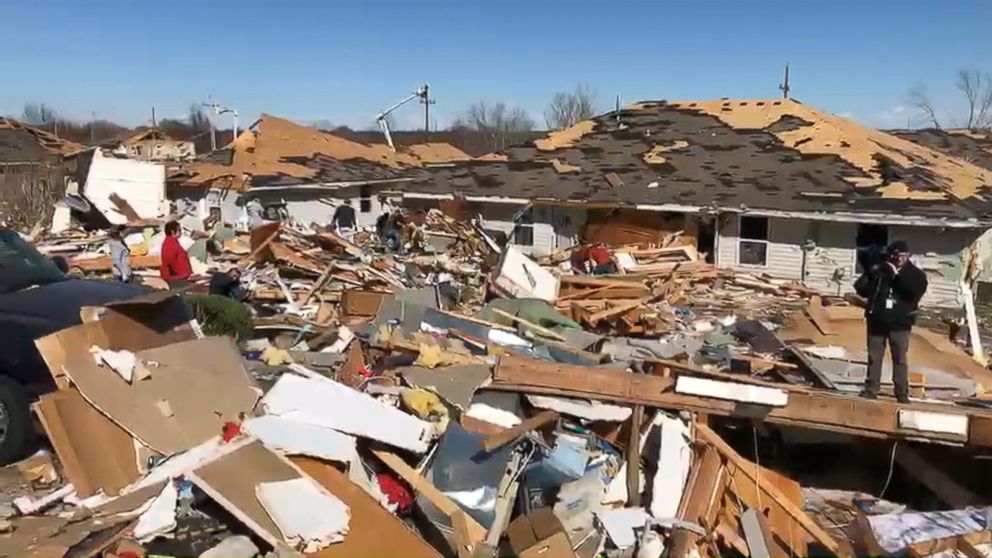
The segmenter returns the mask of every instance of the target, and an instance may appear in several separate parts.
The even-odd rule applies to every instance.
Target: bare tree
[[[929,98],[926,87],[924,84],[919,84],[911,90],[908,95],[908,102],[923,114],[932,126],[934,128],[941,129],[941,125],[937,117],[936,112]]]
[[[956,86],[964,96],[968,105],[968,115],[965,127],[970,130],[988,128],[992,123],[992,76],[977,69],[973,70],[960,69]]]
[[[955,84],[956,89],[962,94],[967,104],[968,111],[963,127],[969,130],[979,130],[992,128],[992,75],[976,69],[971,70],[961,69],[958,73],[958,78]],[[941,125],[937,117],[935,109],[927,93],[925,85],[919,84],[908,93],[908,102],[923,114],[933,127],[940,129]]]
[[[44,103],[25,103],[22,113],[22,120],[26,123],[32,125],[38,125],[47,124],[53,122],[57,116],[56,111]]]
[[[594,116],[597,111],[595,107],[595,92],[585,85],[579,84],[572,93],[559,92],[555,94],[544,114],[547,127],[551,130],[562,129]]]
[[[189,108],[188,118],[189,124],[194,130],[201,131],[209,131],[211,127],[211,124],[208,116],[201,105],[197,103],[192,103]]]
[[[511,108],[502,102],[488,104],[482,100],[471,105],[463,116],[457,119],[451,126],[452,130],[467,130],[482,133],[488,138],[488,148],[492,151],[500,151],[523,139],[523,134],[532,131],[535,126],[535,122],[524,109],[517,107]]]

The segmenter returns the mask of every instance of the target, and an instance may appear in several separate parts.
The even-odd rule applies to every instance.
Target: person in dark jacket
[[[209,285],[209,294],[224,296],[239,301],[245,301],[248,297],[248,291],[241,285],[241,271],[237,267],[233,267],[224,272],[217,272],[212,275]]]
[[[861,395],[867,398],[877,398],[881,382],[881,375],[886,343],[889,347],[892,361],[894,390],[897,400],[904,403],[909,401],[908,363],[909,335],[916,318],[919,302],[926,292],[928,284],[926,274],[911,262],[908,244],[903,241],[895,241],[887,247],[885,261],[872,266],[855,282],[855,291],[866,300],[865,314],[867,329],[868,368],[866,383]]]
[[[352,231],[356,230],[356,214],[350,200],[345,200],[342,205],[337,207],[333,215],[331,224],[334,229],[339,232]]]

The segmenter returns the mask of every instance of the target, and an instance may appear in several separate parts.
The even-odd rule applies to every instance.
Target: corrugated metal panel
[[[810,287],[831,294],[840,295],[853,291],[853,284],[855,280],[855,241],[857,230],[857,224],[820,221],[808,221],[808,237],[814,241],[814,247],[806,253],[805,266],[805,282]]]

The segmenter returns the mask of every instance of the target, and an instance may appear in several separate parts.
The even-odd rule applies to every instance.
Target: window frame
[[[530,248],[534,248],[534,207],[529,207],[526,211],[522,213],[518,219],[514,222],[514,226],[512,232],[512,244],[522,247]],[[529,243],[519,242],[518,237],[524,230],[529,238]]]
[[[363,214],[369,214],[373,213],[373,199],[371,187],[367,185],[359,186],[359,198],[358,202],[359,209],[358,213]]]
[[[757,215],[739,215],[737,219],[737,252],[736,254],[737,266],[752,269],[767,269],[769,265],[772,225],[772,220],[770,217]],[[741,262],[742,246],[744,242],[765,244],[765,253],[764,262],[760,264],[746,263]],[[752,219],[764,219],[766,224],[765,229],[765,239],[745,238],[742,236],[743,224],[745,218]]]

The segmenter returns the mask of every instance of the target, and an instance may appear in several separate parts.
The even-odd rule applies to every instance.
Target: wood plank
[[[818,296],[812,296],[806,309],[806,313],[817,328],[823,335],[830,336],[838,334],[829,317],[825,312],[822,305],[822,299]]]
[[[557,412],[550,410],[544,410],[513,427],[489,436],[483,440],[481,444],[484,452],[489,453],[514,441],[528,432],[539,429],[544,426],[558,420],[559,416]]]
[[[906,471],[918,481],[929,489],[939,500],[953,509],[959,509],[979,504],[983,501],[975,494],[960,484],[949,475],[932,464],[912,447],[901,445],[896,450],[896,462]]]
[[[43,395],[34,406],[37,415],[65,470],[66,475],[80,496],[91,496],[100,490],[114,497],[123,488],[139,478],[133,438],[122,428],[86,402],[76,389],[70,388]]]
[[[462,513],[462,509],[453,501],[394,453],[383,450],[372,450],[372,453],[397,475],[410,485],[413,490],[423,496],[454,522],[457,513]],[[465,522],[468,534],[468,539],[473,548],[486,538],[486,530],[476,521],[466,514]]]
[[[788,391],[789,397],[786,406],[773,408],[676,393],[672,389],[678,375],[695,371],[683,364],[660,361],[678,367],[672,377],[630,374],[602,370],[595,367],[546,362],[518,355],[503,355],[494,371],[492,389],[507,389],[526,392],[568,396],[730,416],[741,416],[770,422],[878,438],[924,439],[959,442],[992,447],[992,413],[987,410],[915,402],[906,405],[887,400],[867,400],[862,398],[755,380],[735,375],[705,371],[698,372],[710,377],[729,379],[742,383],[774,387]],[[899,427],[898,414],[901,409],[924,411],[968,416],[970,424],[969,437],[952,433],[915,430]]]
[[[626,479],[628,494],[627,505],[635,507],[640,505],[640,490],[639,481],[641,468],[640,463],[641,459],[640,448],[641,426],[643,422],[644,412],[644,407],[640,405],[634,406],[632,415],[630,421],[631,426],[627,443],[626,452],[626,470],[627,474]]]
[[[518,323],[535,332],[555,340],[565,342],[566,338],[556,332],[534,323],[515,315],[495,307],[491,307],[490,310],[498,315],[517,323]]]
[[[836,554],[839,549],[837,542],[807,515],[804,510],[797,506],[773,484],[767,483],[763,487],[765,492],[779,505],[785,510],[815,539],[827,549]],[[732,448],[717,434],[706,425],[698,423],[697,432],[700,439],[713,446],[723,457],[736,466],[755,483],[760,482],[753,467]]]
[[[299,306],[305,306],[316,293],[321,290],[335,268],[336,262],[332,261],[327,265],[322,273],[314,283],[301,301],[298,302]]]
[[[723,481],[723,465],[718,451],[711,447],[706,447],[701,450],[703,455],[698,456],[680,506],[679,519],[706,527],[705,523],[710,510],[719,499],[718,488],[722,489]],[[669,558],[684,558],[691,555],[700,538],[698,534],[688,530],[675,528],[672,537],[672,547]]]
[[[738,533],[735,529],[724,522],[719,522],[715,529],[715,533],[728,545],[744,556],[749,556],[749,549],[746,541]]]
[[[374,556],[378,558],[441,558],[441,554],[424,540],[400,519],[393,515],[361,488],[350,480],[347,475],[328,463],[311,458],[293,457],[291,461],[317,482],[347,505],[351,515],[349,532],[343,541],[307,555],[310,558],[345,558],[363,556]]]

